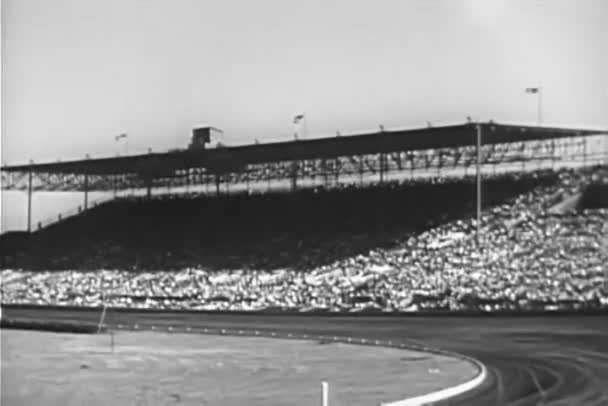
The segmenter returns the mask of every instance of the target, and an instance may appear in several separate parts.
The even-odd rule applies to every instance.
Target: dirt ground
[[[1,405],[111,405],[316,405],[320,403],[321,380],[329,382],[329,405],[376,405],[381,401],[392,401],[440,389],[471,379],[477,373],[473,365],[452,358],[398,349],[307,341],[261,338],[139,332],[119,332],[114,335],[115,346],[112,354],[109,335],[62,334],[2,329],[2,372]]]

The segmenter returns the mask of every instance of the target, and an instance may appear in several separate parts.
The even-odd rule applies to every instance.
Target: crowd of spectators
[[[199,269],[222,271],[228,269],[273,269],[288,268],[307,271],[343,259],[367,253],[372,249],[390,247],[393,242],[454,219],[470,216],[475,206],[475,184],[471,178],[416,179],[365,186],[352,185],[327,189],[321,188],[303,189],[290,193],[271,192],[252,195],[244,193],[210,197],[194,195],[144,198],[123,198],[109,202],[34,233],[24,250],[3,249],[2,268],[38,270],[54,270],[77,269],[82,270],[117,269],[133,271]],[[555,182],[557,176],[549,171],[540,173],[489,177],[484,180],[484,204],[489,207],[548,182]]]
[[[608,179],[605,166],[583,170],[562,170],[531,188],[483,211],[478,234],[476,221],[470,214],[446,219],[439,225],[431,225],[422,231],[411,228],[401,234],[390,234],[390,243],[380,244],[375,232],[370,249],[356,254],[339,256],[331,261],[300,266],[227,268],[188,267],[180,270],[109,270],[31,271],[8,269],[2,271],[1,295],[3,303],[25,303],[45,305],[109,306],[160,309],[237,310],[262,310],[275,309],[305,311],[321,309],[328,311],[356,311],[370,309],[382,311],[459,310],[534,310],[608,308],[608,242],[608,208],[580,208],[559,214],[551,214],[549,209],[567,198],[582,192],[587,185]],[[330,250],[331,244],[327,242],[323,249]],[[273,246],[263,247],[269,253]]]

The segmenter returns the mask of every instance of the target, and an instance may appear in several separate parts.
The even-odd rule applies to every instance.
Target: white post
[[[320,406],[328,406],[328,384],[326,381],[322,381],[321,386],[322,384],[322,405]]]
[[[98,325],[98,333],[100,333],[102,329],[104,323],[106,312],[106,306],[104,302],[102,312]]]

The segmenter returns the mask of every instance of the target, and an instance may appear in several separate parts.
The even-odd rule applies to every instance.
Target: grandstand
[[[469,123],[461,125],[247,146],[187,149],[165,153],[40,164],[3,166],[3,187],[33,193],[38,190],[82,190],[83,206],[73,217],[63,216],[56,222],[29,228],[30,232],[2,236],[3,300],[10,303],[71,304],[99,305],[102,293],[116,306],[222,309],[242,310],[271,308],[345,310],[372,308],[387,310],[446,309],[506,309],[605,306],[608,295],[604,287],[599,246],[608,218],[605,206],[607,133],[595,130],[516,126],[493,123]],[[92,191],[115,191],[117,198],[89,208],[87,194]],[[481,197],[475,180],[483,179],[483,210],[473,219]],[[137,195],[119,193],[131,190],[144,192]],[[558,206],[562,217],[550,214]]]
[[[192,143],[189,148],[162,153],[150,153],[143,155],[90,159],[61,162],[18,165],[6,165],[2,167],[2,184],[4,190],[23,190],[28,192],[28,231],[32,230],[31,217],[31,194],[36,191],[83,191],[83,209],[88,210],[88,193],[95,191],[128,191],[145,190],[148,197],[155,190],[173,188],[175,193],[193,191],[219,194],[225,192],[245,191],[249,192],[288,189],[293,191],[303,187],[329,187],[357,183],[361,185],[418,176],[431,176],[466,175],[471,167],[479,163],[481,172],[491,172],[513,170],[523,171],[547,166],[552,168],[575,164],[582,165],[605,162],[608,150],[605,133],[599,130],[504,125],[490,122],[406,130],[376,132],[356,135],[230,147],[205,148],[205,142]],[[195,129],[193,138],[200,138],[200,129]]]

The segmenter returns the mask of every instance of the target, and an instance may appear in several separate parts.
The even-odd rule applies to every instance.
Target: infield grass
[[[320,381],[329,381],[330,405],[376,405],[381,401],[393,401],[445,388],[471,379],[478,372],[471,364],[454,358],[400,349],[298,340],[141,332],[120,332],[115,334],[115,347],[112,353],[109,334],[91,335],[14,330],[2,330],[2,405],[69,405],[73,406],[116,405],[274,405],[315,406],[320,404]]]

